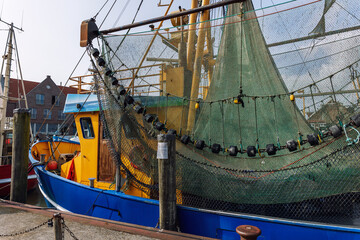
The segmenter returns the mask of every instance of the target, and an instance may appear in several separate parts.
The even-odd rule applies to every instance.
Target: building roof
[[[23,94],[23,90],[21,80],[11,78],[9,84],[9,94],[8,92],[9,98],[20,98]],[[26,80],[23,80],[25,91],[26,95],[27,94],[33,89],[41,83],[39,82],[30,81]],[[57,85],[59,88],[65,95],[70,94],[75,94],[77,93],[77,89],[68,87],[60,86]],[[51,76],[46,76],[49,77]]]
[[[23,90],[21,80],[11,78],[9,82],[9,90],[8,94],[9,98],[18,98],[22,96],[23,94]],[[39,82],[35,82],[31,81],[23,80],[25,91],[27,93],[29,92],[39,84]]]

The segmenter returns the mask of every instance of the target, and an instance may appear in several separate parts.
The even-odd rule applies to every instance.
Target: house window
[[[51,111],[47,110],[49,109],[44,109],[43,114],[44,119],[51,119]]]
[[[59,106],[60,104],[60,97],[56,96],[52,96],[52,105]]]
[[[59,109],[58,114],[58,120],[63,120],[67,117],[66,116],[61,109],[60,111]]]
[[[83,138],[87,139],[92,138],[94,138],[94,133],[92,124],[91,119],[92,118],[81,118],[80,121],[83,137]]]
[[[36,94],[36,104],[40,105],[44,105],[44,98],[45,98],[44,94]]]
[[[37,117],[37,109],[33,108],[31,108],[31,119],[36,119]]]

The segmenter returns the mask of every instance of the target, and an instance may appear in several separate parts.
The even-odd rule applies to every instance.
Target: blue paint
[[[305,240],[323,240],[332,239],[351,240],[360,239],[360,228],[316,223],[301,221],[297,221],[259,216],[207,210],[187,207],[182,206],[178,206],[177,210],[179,226],[181,232],[216,238],[227,239],[240,239],[235,230],[238,225],[253,225],[259,227],[262,233],[258,240]],[[35,166],[35,170],[37,174],[40,188],[51,200],[67,210],[75,213],[103,218],[130,223],[151,227],[155,227],[158,222],[159,214],[158,201],[131,196],[111,190],[102,190],[90,187],[65,179],[45,170],[43,166]],[[29,154],[29,157],[32,163],[38,162]]]

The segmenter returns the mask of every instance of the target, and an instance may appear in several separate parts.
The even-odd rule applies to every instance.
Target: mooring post
[[[13,114],[13,135],[12,156],[11,181],[10,200],[18,202],[25,203],[27,199],[27,186],[28,166],[29,162],[28,158],[30,134],[30,110],[21,108],[19,109],[14,109]]]
[[[63,234],[62,227],[63,229],[62,222],[62,218],[60,213],[55,213],[54,216],[54,226],[55,240],[62,240],[63,238]]]
[[[236,228],[236,232],[240,235],[240,239],[243,240],[257,240],[258,236],[260,236],[261,232],[261,230],[257,227],[249,225],[241,225]]]
[[[172,134],[170,135],[159,134],[157,138],[158,142],[157,156],[158,160],[159,182],[159,223],[160,229],[171,230],[176,230],[176,167],[176,160],[175,135]]]

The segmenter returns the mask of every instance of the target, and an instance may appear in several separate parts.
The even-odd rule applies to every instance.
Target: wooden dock
[[[153,239],[186,240],[190,239],[195,240],[210,240],[212,239],[199,236],[163,230],[131,224],[97,218],[49,209],[0,199],[0,239],[15,239],[55,239],[54,227],[48,226],[48,220],[53,218],[54,214],[60,213],[64,220],[65,226],[64,233],[65,239],[85,239],[100,240],[107,239],[149,240]]]

